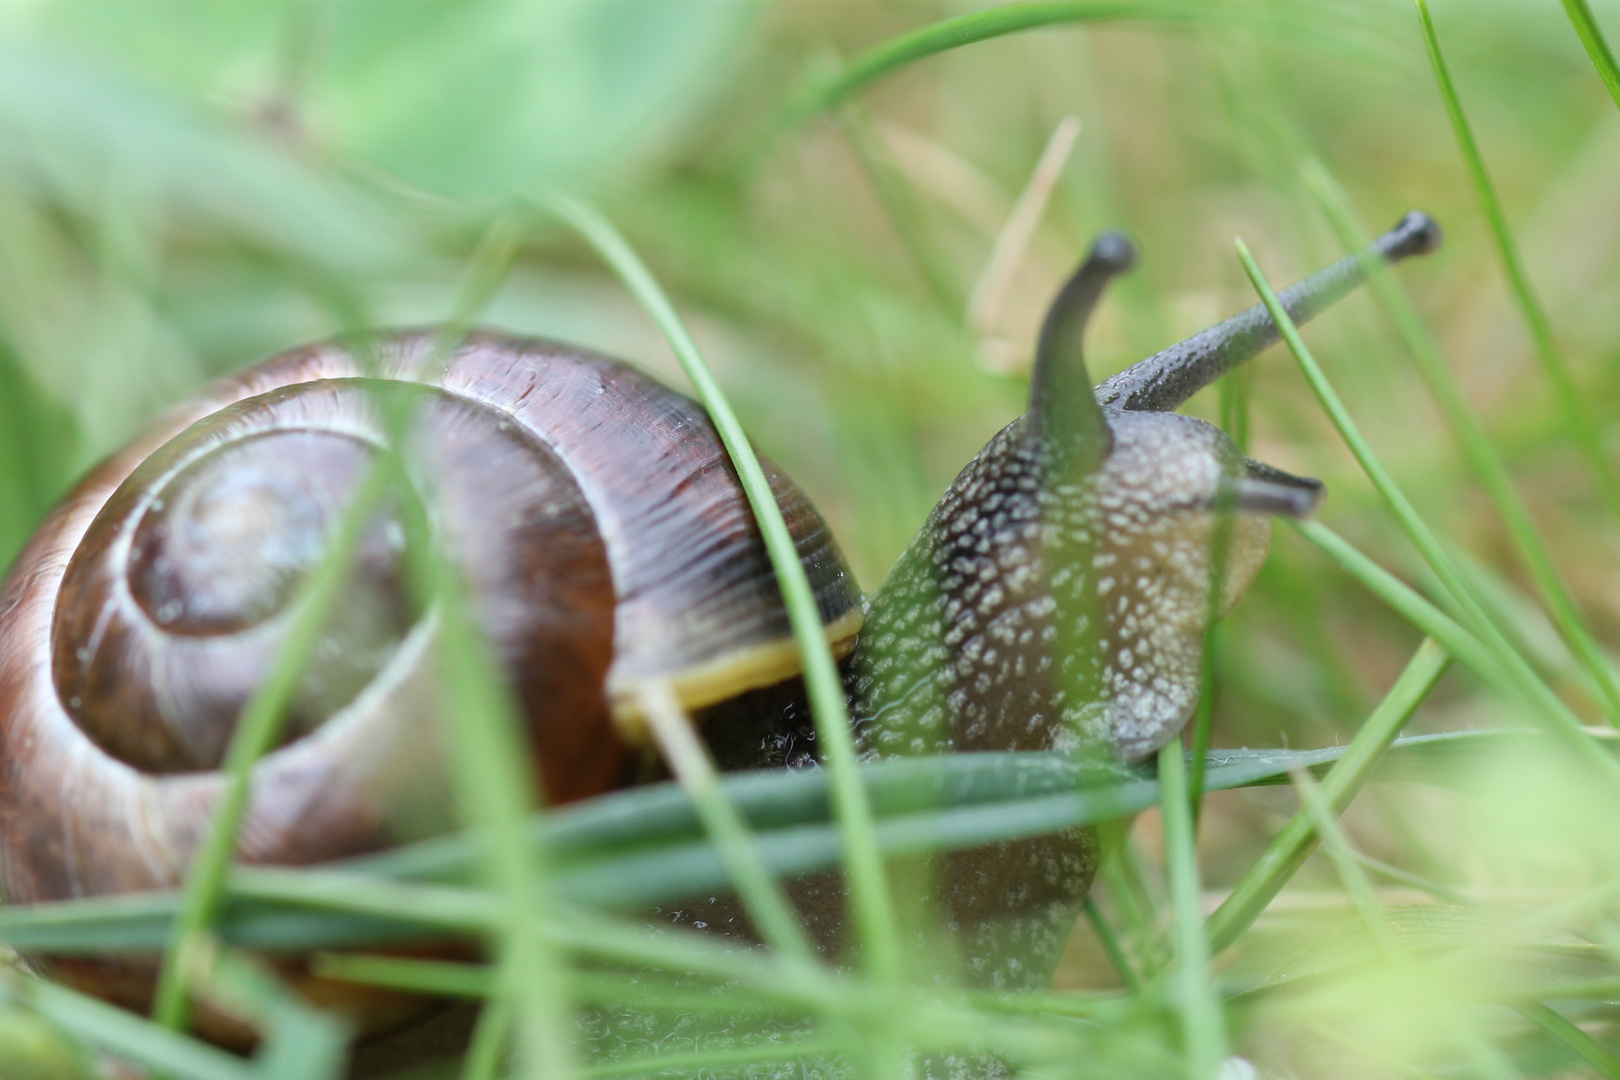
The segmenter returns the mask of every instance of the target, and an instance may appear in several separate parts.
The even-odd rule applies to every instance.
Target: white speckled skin
[[[1243,459],[1226,435],[1200,420],[1175,414],[1106,410],[1115,443],[1099,471],[1069,481],[1046,477],[1050,458],[1023,418],[1001,431],[961,473],[871,602],[850,685],[863,746],[878,756],[975,750],[1053,750],[1101,747],[1126,760],[1151,754],[1181,731],[1196,702],[1203,632],[1207,622],[1217,515],[1213,510],[1222,477],[1242,474]],[[1231,519],[1220,611],[1228,610],[1252,580],[1269,550],[1269,519],[1238,512]]]
[[[1246,462],[1228,437],[1208,423],[1171,413],[1109,411],[1112,448],[1098,469],[1072,479],[1051,476],[1052,456],[1026,416],[1001,431],[959,475],[875,596],[845,678],[860,747],[870,758],[971,751],[1069,751],[1125,759],[1148,755],[1177,736],[1196,704],[1217,517],[1213,508],[1224,477],[1243,475]],[[932,898],[960,953],[958,977],[969,985],[994,990],[1042,989],[1048,984],[1097,865],[1097,838],[1090,828],[936,855]],[[739,699],[708,719],[704,729],[724,768],[801,765],[815,761],[813,728],[798,683]],[[1269,548],[1269,520],[1261,514],[1233,514],[1220,610],[1229,608],[1253,579]],[[841,882],[827,875],[794,885],[794,900],[818,939],[836,950],[846,920]],[[729,927],[738,914],[730,898],[711,899],[670,914]]]

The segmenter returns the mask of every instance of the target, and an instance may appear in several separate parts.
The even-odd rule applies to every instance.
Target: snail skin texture
[[[285,637],[299,580],[321,557],[339,515],[385,439],[378,409],[406,383],[419,388],[407,453],[411,481],[522,706],[548,801],[574,801],[632,783],[647,753],[635,701],[646,680],[667,681],[727,769],[807,765],[816,757],[793,644],[771,567],[730,464],[701,407],[624,363],[553,343],[476,332],[434,366],[431,333],[386,334],[371,344],[373,368],[336,342],[293,350],[211,386],[98,467],[52,512],[0,590],[0,893],[13,905],[178,886],[224,789],[219,764],[239,713]],[[1221,607],[1234,604],[1266,556],[1270,513],[1307,514],[1321,486],[1248,460],[1215,427],[1169,410],[1277,337],[1269,317],[1257,307],[1091,388],[1079,348],[1082,328],[1106,281],[1133,261],[1128,241],[1103,236],[1054,303],[1042,331],[1027,414],[1003,429],[958,476],[879,591],[863,602],[823,521],[792,481],[766,466],[845,672],[859,746],[869,757],[977,750],[1082,750],[1139,758],[1175,738],[1195,704],[1218,508],[1234,512]],[[366,528],[349,581],[293,705],[286,741],[258,763],[236,855],[247,863],[304,864],[372,851],[454,828],[432,662],[437,621],[404,598],[399,520],[386,506]],[[1044,987],[1096,866],[1095,833],[1085,829],[939,857],[933,884],[972,986]],[[51,974],[139,1010],[150,1000],[150,958],[29,957]],[[1351,257],[1283,293],[1284,304],[1302,321],[1355,287],[1362,271]],[[836,949],[844,919],[835,877],[804,881],[794,896],[819,942]],[[1370,249],[1388,260],[1432,249],[1440,234],[1429,218],[1413,213]],[[747,937],[746,921],[718,897],[667,916]]]

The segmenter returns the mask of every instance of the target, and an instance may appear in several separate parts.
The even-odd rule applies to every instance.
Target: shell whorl
[[[336,514],[382,438],[374,396],[418,375],[433,350],[430,333],[382,337],[373,378],[336,343],[296,350],[211,386],[95,470],[44,524],[0,591],[0,883],[8,903],[170,887],[181,879],[224,784],[215,767],[235,716],[287,622],[294,581],[320,553]],[[625,783],[633,755],[613,717],[615,694],[639,680],[711,671],[736,654],[752,665],[787,636],[785,615],[750,512],[700,407],[623,363],[550,343],[475,333],[428,383],[407,457],[436,532],[467,580],[469,600],[506,669],[529,726],[549,800],[575,799]],[[364,851],[450,828],[455,817],[443,773],[443,710],[434,678],[435,612],[413,610],[397,588],[398,531],[386,509],[368,527],[337,619],[295,705],[295,736],[259,763],[237,853],[247,862],[306,863]],[[821,519],[787,479],[771,477],[830,624],[858,619],[859,598]],[[213,562],[185,565],[201,548]]]

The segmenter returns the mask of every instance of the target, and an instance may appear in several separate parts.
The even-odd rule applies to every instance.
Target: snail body
[[[421,394],[410,442],[411,477],[511,683],[536,749],[542,791],[558,804],[630,784],[644,754],[636,691],[650,679],[668,683],[728,768],[803,764],[815,758],[786,614],[746,502],[702,408],[624,363],[556,344],[475,332],[437,366],[430,332],[383,335],[366,366],[340,343],[304,347],[214,384],[95,470],[53,514],[23,552],[0,593],[0,887],[8,904],[168,888],[181,882],[224,785],[218,767],[236,718],[287,631],[302,574],[318,561],[337,518],[384,439],[376,399],[405,383]],[[1129,244],[1107,235],[1060,294],[1043,329],[1028,413],[998,434],[954,482],[883,586],[863,601],[821,517],[785,475],[768,471],[846,678],[859,745],[871,756],[973,750],[1072,750],[1089,745],[1128,759],[1153,752],[1179,732],[1194,704],[1218,510],[1235,510],[1219,607],[1235,602],[1266,556],[1270,513],[1308,513],[1321,486],[1246,460],[1217,428],[1167,410],[1275,337],[1269,318],[1251,311],[1134,367],[1093,392],[1079,350],[1080,331],[1106,280],[1131,262]],[[400,527],[386,507],[365,529],[346,594],[294,702],[288,740],[258,763],[236,851],[243,861],[295,865],[361,853],[454,828],[433,662],[434,611],[415,609],[400,584]],[[1035,911],[1060,931],[1089,886],[1096,844],[1086,830],[947,857],[939,890],[970,927],[1008,909]],[[101,958],[58,966],[58,972],[135,1008],[149,992],[149,967]],[[1360,267],[1346,259],[1283,295],[1301,319],[1355,286]],[[1374,246],[1391,260],[1433,247],[1438,230],[1414,214]],[[1054,959],[1048,933],[1038,963],[990,963],[977,982],[1034,986]]]

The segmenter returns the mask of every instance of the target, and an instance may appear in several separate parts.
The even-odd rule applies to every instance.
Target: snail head
[[[1325,496],[1323,484],[1247,458],[1224,432],[1201,420],[1173,412],[1188,397],[1277,340],[1279,331],[1263,306],[1256,306],[1116,374],[1092,391],[1079,344],[1084,326],[1107,281],[1132,266],[1135,251],[1125,236],[1105,233],[1059,293],[1044,322],[1033,372],[1026,435],[1044,446],[1049,464],[1044,485],[1086,505],[1071,518],[1083,523],[1070,546],[1089,563],[1090,607],[1098,613],[1091,639],[1101,665],[1095,689],[1069,698],[1087,700],[1069,720],[1082,733],[1101,738],[1127,759],[1153,752],[1181,729],[1197,698],[1202,639],[1210,615],[1227,612],[1252,582],[1268,552],[1271,515],[1307,516]],[[1281,293],[1291,317],[1302,323],[1360,284],[1369,255],[1386,262],[1434,250],[1442,237],[1438,226],[1427,215],[1412,212],[1361,254],[1347,257]]]

